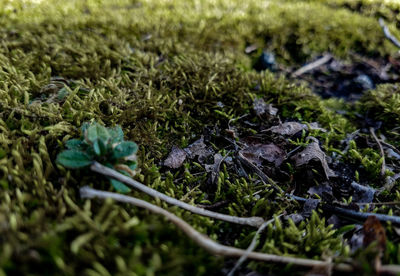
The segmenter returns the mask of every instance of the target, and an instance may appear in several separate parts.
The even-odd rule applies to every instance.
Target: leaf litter
[[[163,164],[172,169],[179,169],[185,161],[198,161],[208,175],[211,182],[215,188],[207,195],[211,199],[215,191],[218,179],[221,171],[227,172],[254,181],[253,185],[281,185],[277,183],[287,183],[275,190],[275,194],[286,190],[299,196],[293,196],[301,205],[294,212],[285,216],[286,220],[291,219],[295,224],[299,224],[319,209],[326,215],[329,223],[333,224],[334,229],[338,229],[346,235],[347,242],[353,253],[367,245],[366,240],[374,238],[365,238],[366,231],[379,240],[384,240],[384,229],[382,225],[374,230],[368,230],[368,224],[362,224],[366,216],[353,216],[362,213],[359,204],[372,204],[365,211],[371,211],[377,195],[377,190],[363,182],[358,182],[354,177],[354,169],[342,160],[330,158],[320,145],[318,133],[327,133],[326,129],[320,127],[318,123],[304,123],[292,121],[281,123],[278,116],[279,110],[260,98],[253,101],[253,109],[256,120],[247,114],[237,119],[231,119],[225,132],[218,131],[224,127],[215,126],[204,131],[203,135],[187,147],[183,149],[174,146]],[[296,152],[293,156],[287,153],[294,151],[293,146],[289,139],[302,131],[306,145],[300,150],[298,146]],[[341,145],[347,153],[350,142],[359,135],[359,130],[346,138]],[[233,199],[223,199],[225,206],[216,201],[218,208],[227,208],[235,204]],[[297,177],[303,175],[311,175],[318,171],[323,179]],[[291,163],[296,172],[294,177],[288,168]],[[377,213],[377,221],[386,218]],[[250,126],[253,130],[251,136],[247,130]],[[342,201],[346,198],[351,198],[351,203]],[[252,175],[258,175],[260,181],[254,179]],[[315,137],[310,135],[310,131],[320,131],[313,133]],[[238,120],[246,116],[246,120]],[[335,212],[340,209],[339,215]],[[287,198],[292,197],[287,193]],[[310,179],[317,182],[309,182]]]

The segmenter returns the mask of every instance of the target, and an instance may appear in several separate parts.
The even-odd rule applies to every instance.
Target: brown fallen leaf
[[[270,163],[274,163],[275,167],[279,167],[282,163],[285,158],[286,154],[282,149],[277,146],[273,144],[255,144],[244,149],[239,152],[247,159],[254,164],[258,166],[262,166],[263,161],[267,161]]]
[[[319,130],[323,132],[326,132],[326,130],[320,127],[319,127],[318,123],[314,122],[310,123],[309,125],[300,123],[298,122],[286,122],[270,128],[264,131],[270,131],[277,134],[288,136],[292,136],[297,133],[303,130],[303,129],[307,130]]]
[[[386,236],[384,227],[382,225],[379,220],[376,216],[369,216],[365,222],[363,226],[364,237],[363,242],[363,246],[366,247],[370,244],[375,241],[377,241],[378,248],[381,254],[385,251],[386,247]]]
[[[209,149],[204,142],[204,137],[202,136],[201,138],[197,140],[193,143],[184,149],[183,149],[187,154],[190,159],[194,159],[197,155],[200,163],[203,163],[205,159],[213,153],[212,150]]]
[[[291,158],[295,161],[295,165],[296,167],[300,167],[306,165],[310,162],[314,160],[319,161],[323,168],[326,178],[332,177],[336,176],[334,172],[330,169],[327,163],[325,154],[321,149],[317,141],[314,137],[311,137],[315,139],[314,141],[307,145],[307,146],[303,151],[297,154]]]
[[[377,248],[378,252],[373,260],[373,266],[376,272],[379,273],[381,266],[381,259],[386,249],[386,235],[385,230],[379,220],[376,216],[369,216],[365,222],[363,226],[363,231],[364,235],[363,242],[363,247],[366,248],[373,242],[377,242]]]
[[[174,146],[173,145],[172,149],[167,158],[164,162],[164,166],[166,166],[170,168],[179,168],[184,162],[187,156],[187,153],[183,150],[178,147]]]

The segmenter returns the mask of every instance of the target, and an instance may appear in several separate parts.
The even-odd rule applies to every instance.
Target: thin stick
[[[379,23],[384,33],[385,37],[391,41],[396,47],[400,48],[400,42],[390,33],[389,29],[385,24],[384,20],[381,18],[379,18]]]
[[[376,216],[380,221],[389,222],[389,221],[396,224],[400,224],[400,217],[396,216],[392,216],[383,214],[375,213],[364,212],[360,212],[353,210],[343,208],[329,205],[325,204],[321,204],[321,208],[323,211],[330,212],[342,217],[349,218],[364,222],[369,216]],[[286,196],[300,202],[305,202],[308,200],[305,198],[288,194],[286,194]]]
[[[257,242],[260,235],[269,224],[275,221],[275,218],[274,218],[263,223],[257,231],[250,244],[248,248],[246,249],[245,254],[243,254],[232,269],[228,274],[228,276],[233,276],[236,271],[243,263],[248,257],[249,253],[253,251],[257,245]],[[283,215],[279,215],[278,218],[282,216]]]
[[[383,159],[382,165],[381,168],[381,176],[384,176],[385,174],[386,164],[385,160],[385,156],[384,151],[379,139],[377,137],[375,133],[375,131],[373,127],[370,127],[370,132],[373,137],[378,145],[381,155],[381,156]]]
[[[297,77],[305,73],[321,66],[331,60],[332,56],[329,54],[325,54],[320,58],[302,67],[295,71],[292,75],[292,77]]]
[[[196,214],[232,223],[244,225],[248,225],[254,227],[259,227],[264,223],[264,219],[260,217],[239,217],[222,214],[203,209],[186,203],[171,197],[170,197],[151,188],[110,168],[104,166],[97,162],[94,162],[91,166],[91,170],[95,172],[99,173],[105,176],[111,177],[135,188],[155,198],[159,198],[161,200]]]
[[[202,234],[196,230],[185,221],[173,214],[162,208],[145,201],[132,197],[116,193],[96,190],[86,186],[80,189],[81,198],[96,198],[106,199],[110,198],[120,202],[127,203],[147,210],[156,214],[163,215],[180,229],[197,244],[212,254],[228,257],[240,257],[248,253],[248,258],[261,261],[287,264],[289,263],[295,265],[306,267],[316,267],[320,266],[324,268],[328,263],[324,261],[282,256],[264,253],[252,252],[247,253],[246,251],[238,248],[222,245],[214,241],[207,236]],[[353,270],[351,266],[346,264],[338,264],[333,268],[335,268],[341,271],[345,271],[349,272]]]
[[[386,142],[381,139],[379,140],[381,143],[381,144],[391,149],[396,153],[400,155],[400,151],[394,146]]]

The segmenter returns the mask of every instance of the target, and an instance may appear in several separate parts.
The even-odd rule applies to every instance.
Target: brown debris
[[[319,145],[315,138],[315,141],[311,142],[303,151],[297,154],[291,158],[295,161],[295,165],[296,167],[300,167],[306,165],[311,161],[316,160],[320,162],[324,170],[324,173],[327,179],[329,179],[329,177],[333,177],[336,176],[335,174],[329,167],[326,160],[326,156],[319,146]]]
[[[167,158],[164,162],[164,166],[166,166],[170,168],[177,168],[181,167],[185,160],[186,160],[187,154],[184,150],[180,149],[179,147],[173,146],[172,149]]]
[[[275,126],[274,126],[266,130],[266,131],[270,131],[273,133],[288,136],[292,136],[297,133],[303,130],[303,129],[308,130],[319,130],[323,132],[326,132],[326,130],[320,127],[319,127],[318,123],[314,122],[308,125],[297,122],[288,122]]]
[[[282,149],[277,146],[273,144],[257,144],[248,147],[240,151],[241,153],[246,159],[260,167],[262,166],[263,161],[267,161],[270,163],[274,163],[275,167],[279,167],[282,163],[285,158],[286,154]]]
[[[253,108],[256,113],[256,115],[260,117],[263,116],[276,116],[278,112],[278,109],[272,106],[272,104],[268,104],[261,98],[257,99],[255,99],[253,103]]]
[[[197,155],[198,157],[199,162],[203,163],[205,159],[212,154],[212,151],[208,148],[204,142],[204,137],[202,136],[201,138],[197,140],[186,148],[184,150],[187,154],[190,159],[194,159]]]

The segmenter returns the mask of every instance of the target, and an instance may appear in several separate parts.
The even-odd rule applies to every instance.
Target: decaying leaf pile
[[[395,46],[387,38],[378,22],[382,18],[393,36],[400,38],[400,5],[394,1],[358,0],[183,1],[131,0],[44,1],[2,0],[0,8],[0,275],[148,275],[225,274],[235,268],[237,275],[330,273],[334,264],[346,265],[346,271],[362,274],[397,271],[400,260],[400,185],[400,114],[399,79],[400,57]],[[163,208],[220,244],[246,249],[258,235],[253,251],[281,256],[326,261],[327,267],[301,268],[289,264],[248,260],[236,266],[237,259],[214,256],[200,247],[166,219],[141,209],[111,200],[83,199],[78,191],[85,186],[107,191],[120,191]],[[256,235],[257,229],[194,214],[125,186],[91,170],[89,166],[93,160],[106,162],[108,157],[114,161],[109,166],[161,193],[185,203],[230,216],[259,217],[271,222]],[[97,140],[84,131],[87,125],[96,126]],[[118,139],[99,133],[106,128],[118,132]],[[81,169],[75,170],[78,155]],[[127,160],[133,154],[137,160]]]

